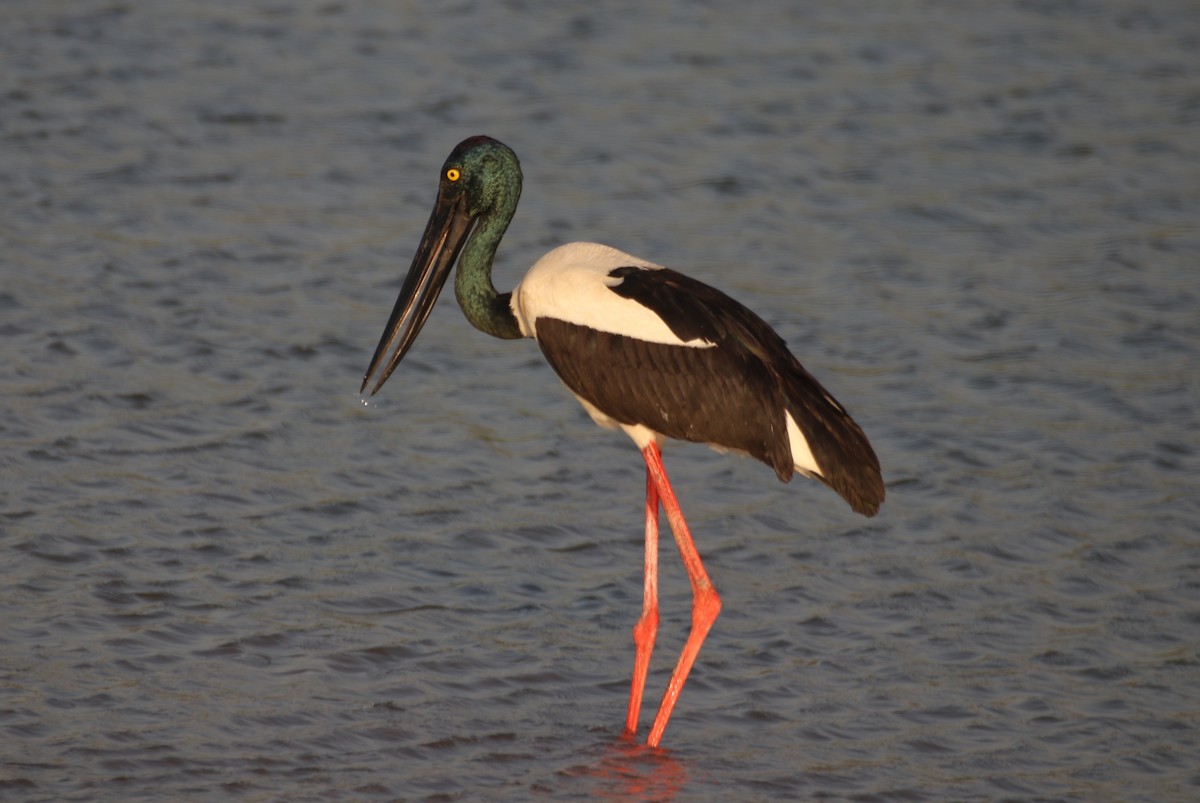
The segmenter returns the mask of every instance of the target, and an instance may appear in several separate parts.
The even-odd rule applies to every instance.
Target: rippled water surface
[[[7,800],[562,800],[1193,800],[1200,796],[1200,135],[1200,13],[1193,2],[802,3],[8,2],[0,6],[0,265],[0,611],[0,796]],[[889,497],[878,518],[863,520],[817,483],[778,484],[770,468],[689,445],[667,450],[667,464],[725,605],[658,752],[620,739],[641,589],[642,462],[626,438],[594,427],[528,343],[492,341],[469,328],[447,293],[417,346],[377,400],[364,407],[356,391],[432,203],[439,164],[456,141],[483,132],[508,142],[523,158],[527,190],[496,267],[502,290],[552,244],[597,239],[694,274],[758,309],[863,424],[883,461]],[[664,546],[663,625],[642,721],[647,724],[689,623],[690,592],[672,547]]]

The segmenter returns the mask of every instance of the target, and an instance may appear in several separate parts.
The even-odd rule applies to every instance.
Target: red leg
[[[642,615],[633,630],[635,646],[635,661],[625,731],[631,735],[636,733],[643,693],[651,655],[655,643],[659,620],[657,593],[658,517],[659,500],[655,482],[648,468],[646,480],[644,594]]]
[[[661,461],[661,452],[656,444],[650,443],[642,452],[648,470],[648,482],[652,481],[666,513],[693,590],[692,622],[690,631],[677,664],[673,672],[647,741],[648,746],[657,747],[660,743],[668,721],[701,646],[720,611],[721,605],[720,599],[704,568]]]

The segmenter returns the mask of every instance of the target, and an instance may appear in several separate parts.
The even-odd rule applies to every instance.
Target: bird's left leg
[[[655,643],[659,622],[657,594],[658,520],[659,501],[656,485],[648,468],[646,478],[644,586],[643,611],[633,631],[635,646],[635,660],[625,730],[630,735],[636,733],[643,693],[651,655]]]
[[[668,721],[701,646],[721,609],[721,601],[704,568],[661,461],[661,453],[656,443],[651,442],[642,451],[648,471],[666,513],[693,590],[692,624],[687,640],[670,680],[647,741],[648,746],[657,747],[660,743]]]

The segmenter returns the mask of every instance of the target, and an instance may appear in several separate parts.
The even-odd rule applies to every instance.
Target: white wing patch
[[[523,335],[536,338],[536,320],[546,317],[586,326],[604,332],[662,344],[705,348],[715,344],[702,339],[684,341],[675,335],[656,313],[639,303],[614,293],[610,288],[617,286],[624,280],[608,276],[611,271],[620,267],[636,267],[655,271],[663,267],[601,244],[576,242],[553,249],[536,262],[513,292],[512,307]]]
[[[785,412],[786,426],[795,469],[806,476],[813,477],[823,476],[807,442],[790,412]]]

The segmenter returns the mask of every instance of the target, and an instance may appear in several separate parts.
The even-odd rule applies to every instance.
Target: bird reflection
[[[605,745],[601,756],[592,764],[568,769],[564,774],[582,781],[587,788],[583,791],[589,799],[607,801],[672,801],[682,791],[688,780],[687,767],[664,750],[638,744],[632,734],[623,734],[619,740]]]

